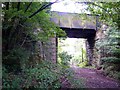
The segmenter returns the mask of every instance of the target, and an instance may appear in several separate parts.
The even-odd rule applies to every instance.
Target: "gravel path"
[[[86,88],[115,88],[115,90],[120,90],[120,82],[119,84],[116,80],[109,78],[108,78],[100,74],[98,74],[96,69],[81,68],[74,66],[75,67],[71,67],[75,72],[77,77],[81,77],[85,79],[85,84]]]

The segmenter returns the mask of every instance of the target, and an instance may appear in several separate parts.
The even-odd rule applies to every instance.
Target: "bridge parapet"
[[[87,29],[92,29],[96,30],[96,22],[97,22],[96,18],[97,20],[96,16],[88,15],[83,15],[75,13],[71,13],[61,12],[51,12],[51,17],[52,15],[51,20],[52,21],[58,25],[63,28],[72,28]]]

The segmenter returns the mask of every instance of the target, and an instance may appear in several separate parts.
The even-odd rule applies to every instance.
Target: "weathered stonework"
[[[50,39],[46,42],[44,42],[38,41],[36,44],[37,50],[39,54],[40,58],[38,59],[44,60],[48,60],[53,62],[56,63],[56,56],[57,58],[56,53],[56,49],[57,51],[56,47],[57,49],[56,44],[56,38],[48,38]]]
[[[93,49],[91,49],[87,40],[86,40],[85,44],[86,42],[86,50],[88,62],[88,65],[92,65],[93,57]]]
[[[94,57],[93,61],[95,61],[94,64],[96,68],[100,68],[102,63],[100,59],[104,56],[104,53],[102,51],[104,50],[104,46],[103,48],[98,48],[95,44],[94,51]],[[95,36],[96,43],[100,41],[98,40],[100,40],[105,38],[105,31],[104,31],[101,29],[99,29],[96,33],[96,38]]]

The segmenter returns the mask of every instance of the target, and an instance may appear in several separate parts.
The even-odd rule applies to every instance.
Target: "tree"
[[[37,41],[46,42],[50,37],[54,37],[57,35],[64,35],[64,33],[60,28],[50,21],[50,15],[47,13],[45,13],[49,10],[45,8],[49,7],[48,6],[52,4],[53,3],[39,2],[40,3],[32,2],[4,2],[6,3],[1,3],[3,4],[2,11],[3,30],[2,34],[3,32],[3,65],[4,65],[8,68],[14,69],[14,65],[16,68],[20,68],[20,63],[30,59],[33,53],[35,53],[35,44]],[[34,13],[36,10],[37,12],[39,7],[42,7],[39,9],[39,13]],[[24,57],[25,54],[26,57]],[[11,68],[12,66],[13,68]],[[23,60],[22,58],[23,57]]]
[[[99,21],[103,23],[100,25],[104,24],[108,26],[107,30],[102,34],[105,34],[105,37],[101,39],[96,42],[96,46],[98,49],[100,53],[101,51],[101,56],[100,61],[102,62],[103,66],[103,68],[106,74],[108,74],[108,75],[118,79],[119,77],[119,75],[120,71],[119,73],[120,68],[119,66],[120,60],[120,56],[119,58],[120,54],[120,31],[119,33],[120,27],[120,14],[119,16],[120,12],[119,13],[120,9],[120,2],[103,2],[99,3],[89,3],[89,9],[93,15],[94,14],[99,15]]]
[[[120,9],[120,2],[98,2],[100,3],[94,2],[96,3],[91,2],[86,4],[90,5],[89,6],[88,10],[89,10],[92,14],[99,15],[100,20],[104,22],[105,23],[106,21],[106,24],[113,26],[114,25],[118,27],[119,30],[120,28],[120,14],[119,16],[120,12],[119,13]]]

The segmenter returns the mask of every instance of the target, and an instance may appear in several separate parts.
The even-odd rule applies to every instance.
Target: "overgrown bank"
[[[3,5],[2,9],[2,20],[3,26],[2,31],[3,29],[3,35],[2,40],[3,38],[2,47],[3,58],[2,61],[3,65],[2,72],[2,82],[3,88],[15,88],[19,89],[24,88],[61,88],[62,83],[60,79],[65,76],[65,77],[70,79],[71,82],[73,86],[78,85],[78,82],[76,85],[74,78],[73,80],[73,76],[74,72],[70,70],[65,69],[57,64],[54,63],[52,59],[51,54],[52,45],[51,38],[53,38],[57,36],[57,35],[61,36],[65,36],[65,32],[60,29],[60,28],[50,21],[49,8],[45,9],[43,9],[37,14],[30,18],[30,17],[34,12],[38,10],[39,7],[43,7],[49,4],[50,3],[42,2],[38,3],[34,2],[5,2],[1,4]]]

